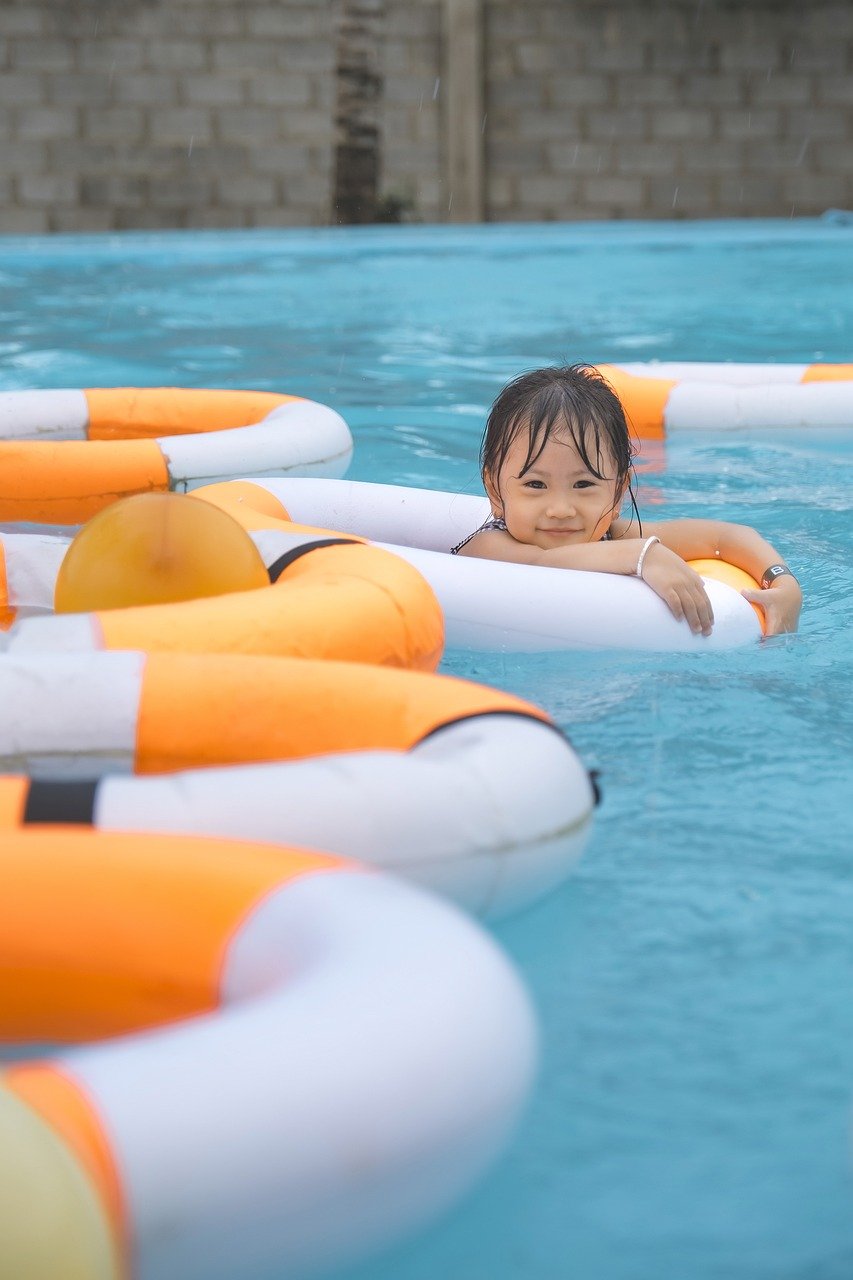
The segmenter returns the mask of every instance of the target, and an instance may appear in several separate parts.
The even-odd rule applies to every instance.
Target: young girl
[[[743,569],[761,583],[761,589],[742,592],[747,599],[763,608],[768,635],[796,630],[802,599],[800,586],[775,549],[748,526],[709,520],[685,519],[642,525],[630,481],[633,451],[622,405],[613,390],[593,367],[581,364],[560,368],[544,368],[520,376],[505,387],[492,406],[483,437],[480,460],[484,483],[492,508],[492,518],[452,550],[454,554],[641,577],[695,633],[711,634],[713,613],[701,578],[685,561],[718,557]],[[626,493],[632,506],[628,519],[619,515]]]

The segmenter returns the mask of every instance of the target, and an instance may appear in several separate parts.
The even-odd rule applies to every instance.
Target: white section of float
[[[20,534],[0,532],[0,543],[6,575],[8,604],[18,610],[20,615],[30,612],[52,612],[56,577],[70,541],[68,537],[59,537],[37,534]]]
[[[767,386],[777,384],[794,385],[799,383],[810,365],[793,363],[781,364],[710,362],[615,362],[607,362],[633,376],[689,382],[710,383],[723,383],[732,386]]]
[[[58,389],[54,390],[31,390],[8,392],[0,392],[0,440],[86,440],[89,416],[86,396],[81,389]]]
[[[15,623],[6,637],[0,636],[0,652],[17,655],[63,653],[89,653],[103,650],[104,646],[97,615],[93,613],[57,614],[26,617]]]
[[[429,887],[478,915],[497,917],[522,909],[563,882],[578,861],[587,841],[595,802],[588,774],[568,742],[545,723],[518,716],[495,714],[473,717],[441,729],[408,752],[354,752],[295,762],[200,770],[158,777],[105,777],[97,790],[94,821],[102,829],[204,834],[284,842],[345,855]]]
[[[83,1086],[109,1133],[121,1170],[134,1239],[134,1274],[140,1280],[230,1280],[243,1275],[306,1276],[393,1240],[455,1202],[505,1144],[532,1081],[537,1038],[529,1002],[514,972],[486,934],[455,909],[398,881],[359,872],[333,871],[307,875],[275,890],[249,914],[224,957],[221,988],[224,1006],[215,1014],[59,1055],[52,1060]]]
[[[350,431],[344,419],[330,407],[309,400],[301,399],[280,405],[257,424],[195,435],[161,437],[156,440],[166,460],[173,488],[183,491],[234,477],[248,468],[260,476],[280,476],[296,471],[303,475],[337,477],[344,475],[351,459],[353,446]]]
[[[395,486],[339,480],[284,479],[255,481],[283,502],[293,521],[362,535],[403,557],[423,574],[435,592],[445,614],[448,646],[479,650],[540,651],[574,648],[609,648],[658,651],[717,650],[741,646],[759,639],[761,632],[754,610],[735,589],[707,578],[705,582],[716,620],[711,637],[693,635],[686,622],[676,620],[661,599],[639,578],[515,564],[449,555],[449,548],[476,529],[489,514],[486,498]]]
[[[105,772],[132,772],[135,749],[137,714],[145,655],[123,651],[114,653],[52,654],[48,661],[37,655],[0,653],[0,772],[85,780]]]
[[[838,381],[788,385],[736,386],[713,382],[682,382],[673,388],[664,411],[665,430],[732,430],[753,429],[832,428],[853,427],[853,382]]]

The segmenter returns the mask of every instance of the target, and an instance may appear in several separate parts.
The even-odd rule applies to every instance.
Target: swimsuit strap
[[[505,521],[502,517],[494,517],[487,520],[478,528],[451,549],[450,554],[455,555],[475,537],[480,532],[493,530],[506,531],[507,527]]]

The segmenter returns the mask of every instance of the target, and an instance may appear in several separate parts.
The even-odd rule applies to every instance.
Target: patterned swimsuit
[[[481,532],[493,530],[507,531],[507,526],[505,520],[500,517],[489,519],[477,529],[452,548],[450,554],[455,555],[477,535]],[[603,541],[612,540],[612,535],[609,529],[600,540]]]
[[[477,529],[457,544],[451,549],[450,554],[455,555],[480,532],[492,530],[506,531],[507,527],[503,518],[491,518],[485,522]]]

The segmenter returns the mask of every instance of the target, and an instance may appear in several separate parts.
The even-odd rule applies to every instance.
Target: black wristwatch
[[[782,564],[774,564],[767,568],[762,575],[760,583],[762,588],[767,589],[778,578],[782,576],[794,576],[791,570],[786,566]]]

